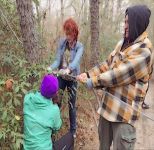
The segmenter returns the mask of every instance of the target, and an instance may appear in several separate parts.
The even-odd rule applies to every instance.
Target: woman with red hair
[[[78,26],[75,21],[71,18],[68,18],[64,23],[63,28],[65,35],[65,37],[60,39],[58,47],[57,52],[56,58],[53,64],[48,68],[51,72],[51,70],[59,69],[60,72],[64,74],[69,74],[75,76],[79,75],[80,73],[80,64],[81,58],[83,54],[83,46],[78,40],[78,32],[79,34]],[[59,83],[59,87],[63,92],[67,86],[67,88],[69,97],[68,104],[69,102],[69,110],[70,126],[70,130],[71,132],[74,136],[75,138],[76,128],[76,106],[75,108],[77,83],[76,81],[69,80],[71,81],[65,79],[61,77],[58,77]],[[61,106],[61,102],[60,102],[59,106]],[[61,93],[61,95],[60,98],[62,95]],[[60,100],[61,101],[61,97]]]

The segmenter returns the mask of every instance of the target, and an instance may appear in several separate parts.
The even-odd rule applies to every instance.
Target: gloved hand
[[[71,72],[69,68],[65,68],[67,69],[61,69],[59,70],[59,74],[65,75],[66,74],[67,75]]]
[[[47,71],[48,73],[52,73],[52,71],[53,71],[51,67],[49,67],[51,66],[47,67]]]

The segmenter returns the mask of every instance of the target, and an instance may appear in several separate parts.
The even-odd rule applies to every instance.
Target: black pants
[[[77,82],[75,81],[69,81],[65,80],[60,77],[58,77],[60,92],[59,91],[60,97],[60,101],[62,100],[63,92],[66,88],[67,87],[69,97],[68,101],[69,107],[69,111],[70,127],[70,131],[73,133],[77,132],[76,131],[76,105],[75,107],[76,100],[77,86]]]

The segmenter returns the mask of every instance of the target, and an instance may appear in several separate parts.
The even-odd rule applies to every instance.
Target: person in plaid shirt
[[[138,119],[140,115],[141,107],[148,89],[148,82],[151,76],[152,72],[152,63],[153,65],[152,57],[153,53],[152,49],[152,45],[150,41],[146,32],[145,32],[148,26],[151,12],[147,6],[143,5],[137,5],[132,7],[128,7],[125,13],[125,30],[124,39],[120,40],[105,62],[101,63],[90,70],[86,73],[83,73],[77,76],[77,80],[82,82],[86,84],[88,88],[96,87],[100,87],[104,88],[103,93],[103,98],[100,106],[98,112],[100,115],[98,131],[99,135],[100,145],[100,150],[106,150],[110,149],[113,140],[113,149],[117,150],[127,150],[134,149],[136,138],[136,134],[135,123]]]

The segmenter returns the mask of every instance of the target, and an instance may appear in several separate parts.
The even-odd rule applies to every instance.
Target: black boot
[[[144,102],[142,104],[142,108],[145,109],[149,109],[150,108],[149,105]]]

